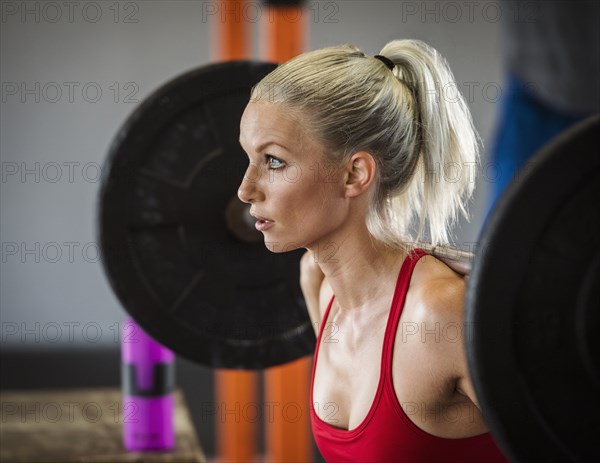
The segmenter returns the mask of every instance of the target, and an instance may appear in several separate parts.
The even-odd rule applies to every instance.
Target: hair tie
[[[395,66],[395,64],[388,58],[382,55],[375,55],[374,58],[378,59],[382,62],[391,70],[393,70]]]

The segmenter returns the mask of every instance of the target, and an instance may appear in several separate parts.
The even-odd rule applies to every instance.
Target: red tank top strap
[[[421,249],[417,248],[410,252],[404,261],[401,268],[396,285],[384,338],[382,355],[381,374],[385,375],[387,381],[391,378],[394,343],[398,327],[399,322],[413,271],[416,264],[420,258],[427,253]]]

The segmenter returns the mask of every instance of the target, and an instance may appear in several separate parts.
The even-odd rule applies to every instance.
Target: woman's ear
[[[346,178],[345,189],[347,197],[355,197],[360,195],[367,191],[375,179],[377,165],[371,154],[365,151],[360,151],[353,154],[346,165]]]

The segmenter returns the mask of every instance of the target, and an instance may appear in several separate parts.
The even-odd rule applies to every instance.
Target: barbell
[[[239,142],[239,123],[253,86],[277,66],[272,63],[235,61],[205,66],[183,74],[156,90],[133,111],[115,137],[106,160],[98,207],[98,229],[102,260],[108,280],[122,305],[151,336],[180,355],[210,367],[258,369],[288,362],[313,353],[316,340],[299,285],[299,261],[304,250],[276,253],[268,251],[245,205],[236,196],[248,162]],[[471,253],[448,247],[419,246],[463,274],[469,274],[465,307],[466,345],[470,373],[486,420],[497,440],[511,460],[582,461],[599,454],[598,395],[600,391],[600,346],[596,333],[600,332],[600,152],[598,145],[600,119],[597,115],[563,134],[534,156],[532,169],[512,183],[490,215],[479,241],[481,252]]]

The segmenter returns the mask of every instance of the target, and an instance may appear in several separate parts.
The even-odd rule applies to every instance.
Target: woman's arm
[[[321,320],[320,299],[321,288],[324,281],[325,277],[314,257],[312,251],[307,251],[302,257],[300,263],[300,285],[304,296],[308,311],[316,336],[318,336],[318,328]]]

